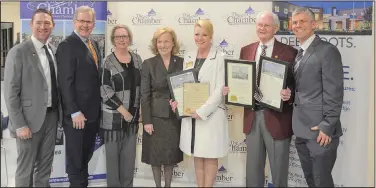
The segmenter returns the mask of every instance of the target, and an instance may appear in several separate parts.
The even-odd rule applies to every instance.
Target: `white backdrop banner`
[[[150,42],[155,31],[162,27],[170,27],[174,29],[181,44],[181,50],[179,55],[183,57],[185,52],[196,48],[193,38],[193,24],[200,19],[211,19],[214,26],[213,44],[224,51],[229,58],[238,58],[242,47],[257,40],[255,29],[256,16],[258,12],[267,10],[275,12],[280,18],[280,34],[276,38],[283,43],[294,46],[298,45],[296,38],[289,33],[291,26],[291,13],[297,6],[309,6],[315,12],[315,16],[319,23],[322,39],[328,41],[337,46],[342,55],[344,72],[345,94],[341,118],[344,135],[341,139],[338,151],[338,157],[333,173],[336,186],[366,186],[366,171],[361,169],[367,169],[367,143],[368,113],[369,105],[367,101],[369,93],[368,86],[370,61],[371,57],[372,42],[368,13],[370,5],[368,1],[360,6],[352,2],[347,3],[307,2],[251,2],[202,2],[198,3],[168,2],[108,2],[107,37],[107,55],[113,50],[109,38],[112,27],[117,24],[124,24],[130,27],[134,35],[133,44],[130,48],[141,56],[144,60],[153,56],[149,49]],[[229,106],[230,136],[230,152],[228,156],[220,160],[215,186],[245,186],[245,168],[247,147],[245,143],[245,137],[242,132],[243,116],[243,108]],[[174,172],[174,181],[190,186],[196,186],[193,161],[191,157],[185,156],[184,161],[176,165]],[[293,138],[290,151],[289,186],[307,186],[294,145],[294,138]],[[139,130],[135,174],[135,178],[140,180],[145,179],[153,180],[153,176],[149,165],[141,163],[142,128]],[[273,186],[269,171],[267,166],[266,171],[266,186]]]

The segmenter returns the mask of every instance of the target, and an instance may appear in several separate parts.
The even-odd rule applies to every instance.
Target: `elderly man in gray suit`
[[[296,139],[295,143],[306,181],[309,187],[335,187],[331,173],[337,156],[337,150],[339,143],[339,137],[343,135],[341,126],[340,117],[343,100],[343,71],[341,55],[336,46],[322,40],[314,34],[314,29],[316,25],[313,12],[307,8],[297,8],[292,15],[292,29],[296,37],[300,43],[300,48],[295,60],[294,68],[295,88],[295,96],[292,125]]]
[[[55,140],[58,121],[59,97],[57,85],[56,65],[56,61],[51,48],[47,41],[55,25],[50,11],[43,9],[37,9],[34,13],[30,24],[32,32],[31,39],[14,46],[9,52],[6,58],[4,85],[4,95],[10,119],[9,129],[13,137],[16,137],[17,151],[18,155],[17,160],[17,166],[15,178],[15,187],[30,187],[34,186],[43,187],[49,187],[49,181],[54,153]]]

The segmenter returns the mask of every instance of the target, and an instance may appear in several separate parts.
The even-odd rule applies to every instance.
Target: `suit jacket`
[[[343,84],[343,70],[341,58],[341,54],[335,46],[328,42],[321,40],[320,37],[316,36],[312,43],[307,49],[303,57],[295,74],[295,83],[296,87],[295,96],[293,116],[293,128],[294,134],[298,137],[309,139],[316,139],[318,135],[319,131],[313,131],[309,128],[316,126],[328,136],[337,137],[342,135],[340,116],[342,108],[344,91]]]
[[[71,114],[80,111],[82,112],[89,123],[99,120],[100,114],[101,103],[99,70],[96,65],[92,56],[88,48],[79,37],[74,32],[58,45],[56,56],[58,68],[58,81],[60,88],[62,98],[63,116],[63,124],[72,124]],[[101,67],[101,54],[98,49],[97,41],[91,40],[98,57],[98,66]]]
[[[291,65],[288,72],[287,77],[287,85],[292,92],[291,100],[284,102],[283,108],[283,112],[278,112],[274,110],[266,108],[264,110],[265,124],[267,128],[273,139],[278,140],[282,140],[287,138],[292,135],[292,105],[294,90],[294,86],[292,65],[295,59],[297,53],[296,49],[288,45],[279,42],[275,39],[273,48],[272,57],[283,61],[290,62]],[[256,42],[241,48],[240,59],[246,60],[255,61],[255,58],[259,42]],[[254,113],[253,109],[245,108],[244,111],[244,122],[243,131],[245,134],[249,134],[251,130],[254,117]]]
[[[172,116],[176,116],[172,111],[169,102],[171,96],[167,81],[167,75],[176,72],[182,71],[183,67],[183,58],[176,56],[171,57],[169,66],[167,71],[160,55],[156,56],[148,59],[143,62],[141,74],[141,108],[143,124],[152,124],[152,117],[166,118],[170,118]]]
[[[9,129],[11,132],[11,136],[15,137],[16,129],[26,126],[30,128],[32,133],[38,132],[42,126],[46,116],[48,95],[48,87],[43,68],[35,48],[33,44],[32,40],[27,40],[13,47],[8,53],[6,60],[4,83],[4,96],[6,105],[8,110],[9,120]],[[55,48],[49,47],[54,51]],[[58,99],[60,98],[58,92]],[[58,100],[59,104],[60,100]]]

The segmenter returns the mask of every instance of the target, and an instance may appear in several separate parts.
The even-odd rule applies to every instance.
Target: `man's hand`
[[[153,130],[154,132],[153,125],[154,124],[145,124],[144,126],[144,130],[150,135],[152,135]]]
[[[201,118],[196,112],[195,110],[192,114],[192,118],[197,119],[195,120],[200,120]]]
[[[170,98],[169,103],[171,107],[173,112],[175,113],[176,109],[178,104],[177,101],[172,101],[172,98],[171,100]]]
[[[127,111],[126,111],[122,114],[125,120],[125,121],[130,122],[132,121],[133,117],[134,116]]]
[[[84,113],[81,113],[72,118],[73,126],[73,128],[78,129],[84,129],[85,124],[85,120],[86,122],[87,120],[83,114]]]
[[[317,143],[321,144],[319,145],[321,146],[325,146],[325,147],[331,143],[332,139],[324,133],[321,131],[320,131],[318,136],[317,139]],[[314,126],[316,127],[312,127],[311,130],[319,130],[318,127],[319,126]]]
[[[282,101],[283,100],[284,101],[288,101],[290,99],[291,95],[291,91],[288,87],[287,89],[282,89],[280,93]]]
[[[224,86],[222,90],[222,93],[224,96],[228,94],[230,90],[229,91],[229,87],[225,86]]]
[[[30,128],[26,127],[20,129],[19,128],[16,132],[17,137],[21,139],[28,139],[32,138],[32,134]]]

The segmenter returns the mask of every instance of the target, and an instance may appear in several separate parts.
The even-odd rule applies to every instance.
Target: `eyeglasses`
[[[83,25],[86,23],[86,24],[90,25],[94,24],[94,21],[78,20],[75,20],[78,22]]]
[[[129,36],[125,35],[121,35],[123,36],[114,36],[114,39],[119,40],[124,39],[122,40],[129,39]]]

